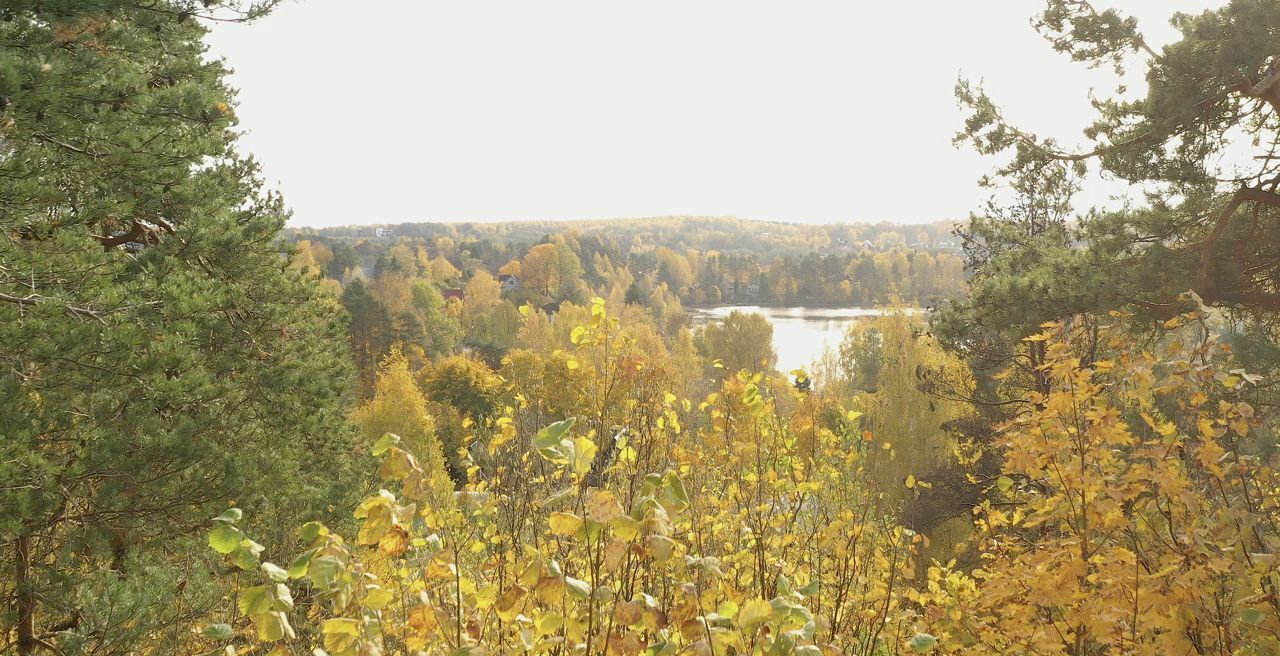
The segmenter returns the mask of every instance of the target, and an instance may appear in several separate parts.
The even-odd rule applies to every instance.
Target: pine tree
[[[232,503],[245,507],[264,533],[282,525],[281,516],[323,516],[325,507],[341,500],[351,430],[337,407],[349,388],[350,367],[341,350],[341,308],[289,265],[279,233],[287,215],[279,197],[262,190],[255,162],[235,154],[233,92],[224,84],[225,66],[204,57],[202,16],[252,17],[268,7],[211,2],[27,2],[7,3],[0,26],[0,248],[0,554],[0,636],[20,653],[172,653],[191,620],[221,594],[185,577],[204,563],[203,522]]]
[[[1280,161],[1273,155],[1280,130],[1280,61],[1275,50],[1280,27],[1280,6],[1272,0],[1235,0],[1200,14],[1179,14],[1170,19],[1180,37],[1158,50],[1145,41],[1137,21],[1116,10],[1068,0],[1048,0],[1034,24],[1055,50],[1091,67],[1143,67],[1148,86],[1145,96],[1123,95],[1092,98],[1097,115],[1083,128],[1089,144],[1074,150],[1006,119],[1001,107],[981,87],[961,80],[956,96],[970,112],[959,140],[1002,162],[984,183],[1008,193],[1013,201],[994,203],[962,232],[969,265],[975,272],[969,299],[948,309],[937,328],[949,341],[970,352],[993,351],[1009,361],[1007,342],[1035,333],[1041,323],[1080,313],[1123,309],[1154,326],[1196,305],[1183,293],[1192,289],[1206,305],[1228,311],[1269,331],[1280,309],[1275,246],[1280,224]],[[1091,170],[1146,190],[1147,202],[1120,211],[1091,213],[1071,225],[1072,198]],[[1043,364],[1043,353],[1032,353],[1031,368]],[[1034,387],[1041,395],[1048,391],[1041,378]]]

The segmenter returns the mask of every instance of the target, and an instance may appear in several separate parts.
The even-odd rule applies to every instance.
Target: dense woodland
[[[647,309],[666,338],[686,342],[691,324],[685,308],[721,304],[871,306],[896,301],[928,306],[960,296],[964,289],[964,265],[952,223],[905,227],[888,224],[812,226],[717,218],[657,218],[589,222],[478,224],[402,224],[391,227],[358,227],[296,232],[294,266],[324,279],[323,286],[338,295],[351,317],[350,332],[367,391],[371,389],[373,369],[398,344],[411,358],[440,357],[464,350],[475,353],[495,367],[518,340],[521,307],[553,315],[566,303],[581,309],[594,297],[607,298],[613,306],[634,305]]]
[[[616,287],[646,298],[660,285],[684,304],[756,303],[767,304],[874,305],[897,295],[925,304],[953,298],[963,292],[964,267],[952,221],[916,226],[847,224],[814,226],[731,219],[679,217],[586,222],[483,224],[403,224],[393,227],[342,228],[298,233],[302,261],[313,264],[328,277],[345,282],[357,277],[368,279],[388,272],[429,277],[438,285],[458,284],[478,271],[516,276],[528,293],[520,298],[584,301],[593,290],[604,292]]]
[[[809,226],[728,219],[662,218],[641,220],[540,224],[403,224],[393,227],[342,228],[298,233],[293,266],[322,279],[324,288],[339,296],[350,317],[350,336],[368,390],[377,364],[397,345],[415,361],[468,351],[497,367],[506,353],[521,341],[521,326],[568,308],[584,308],[593,297],[606,298],[613,306],[634,305],[647,311],[667,341],[686,342],[693,338],[686,306],[729,304],[872,306],[898,301],[930,306],[964,293],[964,266],[951,223],[906,227],[883,224]]]
[[[546,654],[550,656],[1021,654],[1079,656],[1280,653],[1280,492],[1275,382],[1280,366],[1280,6],[1272,0],[1232,0],[1206,13],[1171,17],[1181,37],[1157,51],[1123,13],[1075,0],[1046,0],[1031,23],[1053,49],[1085,66],[1146,71],[1145,94],[1096,95],[1085,148],[1075,151],[1005,119],[994,91],[961,79],[955,93],[968,114],[956,142],[991,157],[991,203],[959,226],[801,225],[689,218],[538,224],[421,224],[289,232],[285,205],[236,147],[236,103],[222,64],[202,56],[209,21],[256,19],[273,3],[95,0],[0,4],[0,470],[0,654],[317,654]],[[685,305],[747,303],[882,304],[885,316],[858,322],[812,371],[776,371],[768,320],[745,312],[694,331]],[[1144,203],[1094,212],[1072,202],[1089,173],[1099,171],[1147,190]]]

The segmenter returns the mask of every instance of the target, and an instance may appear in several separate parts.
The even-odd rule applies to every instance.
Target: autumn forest
[[[960,78],[955,146],[985,159],[988,202],[965,217],[808,223],[711,216],[447,223],[352,217],[353,225],[308,228],[241,145],[240,105],[225,62],[207,54],[212,25],[256,22],[278,4],[235,0],[0,0],[0,558],[0,655],[539,656],[1280,655],[1280,447],[1280,5],[1272,0],[1222,0],[1210,11],[1167,15],[1178,38],[1154,45],[1120,4],[1046,0],[1026,5],[1042,47],[1083,68],[1144,76],[1142,91],[1092,89],[1082,148],[1067,145],[1005,115],[999,88]],[[769,309],[866,310],[799,367],[781,366]],[[1141,190],[1138,201],[1095,206],[1082,195],[1101,178]]]

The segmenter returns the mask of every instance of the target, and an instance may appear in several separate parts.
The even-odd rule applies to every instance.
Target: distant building
[[[442,291],[442,295],[445,301],[452,299],[456,299],[460,301],[465,300],[465,291],[459,288],[443,289]]]
[[[505,293],[514,291],[520,289],[522,285],[516,276],[508,274],[499,274],[498,279],[502,292]]]
[[[394,234],[393,230],[389,228],[375,228],[374,233],[376,238],[391,238]]]

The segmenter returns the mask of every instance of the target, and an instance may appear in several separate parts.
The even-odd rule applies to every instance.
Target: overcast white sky
[[[806,222],[877,221],[917,222],[964,217],[987,196],[974,182],[991,163],[950,143],[963,118],[951,92],[958,74],[981,80],[1013,119],[1070,143],[1081,142],[1080,130],[1090,117],[1086,91],[1111,92],[1116,84],[1109,71],[1091,72],[1055,54],[1027,22],[1041,4],[1038,0],[772,0],[653,0],[627,3],[598,0],[308,0],[288,4],[257,24],[215,26],[211,50],[235,68],[244,149],[257,155],[269,180],[295,210],[293,225],[710,215]],[[1222,5],[1221,0],[1094,0],[1137,16],[1153,46],[1175,38],[1167,20],[1172,13]],[[1100,202],[1124,189],[1102,182],[1091,186],[1085,202]]]

